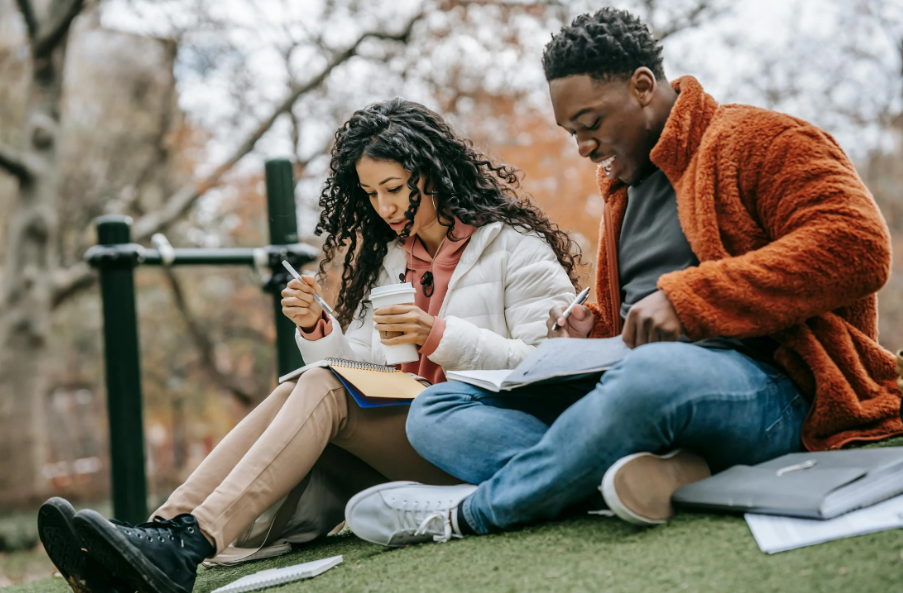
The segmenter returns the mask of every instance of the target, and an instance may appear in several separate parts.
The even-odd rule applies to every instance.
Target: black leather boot
[[[61,498],[54,497],[45,502],[40,508],[38,516],[38,526],[39,536],[47,554],[75,593],[130,593],[131,589],[123,582],[117,579],[86,553],[74,529],[73,520],[76,514],[75,510],[69,502]]]
[[[127,582],[129,586],[141,593],[190,593],[195,583],[198,565],[215,550],[201,532],[194,516],[185,513],[168,520],[157,517],[151,522],[133,526],[115,520],[111,521],[90,509],[78,513],[74,520],[76,530],[89,555],[119,578]]]

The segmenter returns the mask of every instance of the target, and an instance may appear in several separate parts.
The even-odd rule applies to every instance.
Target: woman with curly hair
[[[446,370],[514,368],[547,335],[546,322],[551,308],[565,306],[574,298],[577,260],[573,242],[533,204],[517,194],[517,170],[493,163],[456,134],[439,115],[418,104],[396,98],[358,111],[336,133],[329,175],[319,201],[322,211],[316,233],[326,235],[321,274],[344,249],[344,267],[334,316],[327,315],[312,296],[321,289],[312,278],[291,281],[283,294],[283,313],[298,326],[296,341],[307,363],[331,357],[385,364],[384,345],[416,344],[420,357],[400,367],[435,383],[444,381]],[[42,507],[42,537],[53,560],[68,579],[91,591],[187,592],[193,587],[197,565],[206,558],[234,562],[287,550],[289,543],[302,543],[325,535],[342,522],[345,503],[359,490],[389,480],[410,480],[449,485],[457,481],[421,458],[406,440],[405,427],[408,406],[361,408],[329,369],[316,368],[279,387],[232,430],[154,516],[154,522],[135,527],[108,521],[93,511],[82,511],[73,519],[69,504],[54,498]],[[411,281],[416,288],[415,303],[373,310],[368,297],[372,288]]]

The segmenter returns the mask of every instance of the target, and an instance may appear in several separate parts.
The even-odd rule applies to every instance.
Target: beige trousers
[[[349,453],[370,467],[360,472],[360,485],[366,487],[380,480],[411,480],[434,484],[452,484],[460,482],[419,457],[404,435],[408,405],[363,409],[358,406],[330,370],[317,368],[302,374],[297,383],[284,383],[278,387],[228,434],[189,477],[154,514],[168,519],[183,513],[192,513],[218,552],[222,551],[264,512],[301,483],[319,461],[318,470],[336,477],[329,482],[342,492],[337,495],[346,501],[354,492],[348,487],[357,481],[347,473],[363,467],[343,452]],[[330,443],[345,451],[321,457]]]

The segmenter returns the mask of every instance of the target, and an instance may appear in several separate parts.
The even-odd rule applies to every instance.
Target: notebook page
[[[899,496],[870,507],[848,513],[837,518],[826,520],[804,519],[788,517],[747,513],[745,519],[757,543],[762,551],[771,554],[830,541],[892,529],[903,527],[903,496]]]
[[[552,338],[544,341],[525,359],[517,367],[507,379],[505,388],[511,388],[553,378],[600,372],[610,368],[629,354],[630,350],[619,336],[614,338],[591,339]]]
[[[266,570],[239,579],[223,587],[216,589],[211,593],[243,593],[255,591],[308,578],[313,578],[343,562],[342,555],[282,568]]]
[[[447,380],[451,381],[453,380],[468,383],[486,389],[493,391],[498,392],[504,382],[511,373],[511,370],[472,370],[470,371],[447,371],[446,376]]]

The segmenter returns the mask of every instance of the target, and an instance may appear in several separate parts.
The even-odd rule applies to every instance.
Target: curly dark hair
[[[459,137],[439,115],[418,103],[396,98],[371,105],[357,112],[335,133],[335,144],[331,153],[330,172],[320,196],[321,215],[315,232],[318,236],[325,233],[324,258],[320,264],[320,276],[342,248],[347,248],[339,293],[335,310],[337,319],[344,328],[352,321],[356,307],[361,304],[361,320],[366,310],[365,296],[376,282],[381,264],[391,243],[409,236],[422,197],[417,183],[423,176],[427,194],[434,197],[438,212],[452,214],[465,224],[480,226],[498,221],[506,223],[522,231],[535,233],[550,245],[575,286],[580,258],[579,248],[569,235],[557,227],[528,196],[520,196],[516,191],[519,186],[518,169],[495,163],[474,149],[470,141]],[[410,206],[406,212],[407,224],[401,237],[379,216],[359,182],[356,163],[363,157],[396,162],[409,172]],[[447,236],[454,241],[454,219],[440,216],[440,223],[448,227]]]
[[[588,75],[598,80],[626,79],[631,77],[638,67],[648,67],[659,80],[665,80],[662,56],[662,48],[642,21],[627,11],[606,7],[591,15],[587,14],[577,16],[570,25],[561,29],[545,47],[542,60],[547,81],[574,75]]]

